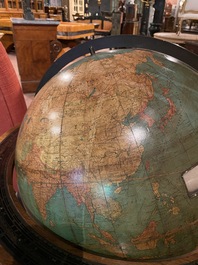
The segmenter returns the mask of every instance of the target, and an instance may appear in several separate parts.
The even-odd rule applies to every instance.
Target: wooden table
[[[86,38],[90,37],[94,35],[94,24],[90,23],[86,23],[68,22],[60,22],[60,23],[57,28],[57,39],[69,40],[73,40],[82,38]]]
[[[94,31],[95,27],[93,23],[87,23],[69,22],[60,22],[60,23],[57,28],[57,39],[62,42],[63,48],[67,47],[71,48],[81,43],[82,41],[83,40],[91,38],[93,35],[94,37]]]
[[[188,41],[198,41],[198,34],[194,34],[182,33],[178,34],[174,32],[159,32],[154,34],[154,38],[155,38],[169,42],[179,44],[184,44]]]

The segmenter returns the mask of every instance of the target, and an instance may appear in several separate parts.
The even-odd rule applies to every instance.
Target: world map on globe
[[[26,208],[39,222],[64,239],[94,253],[118,259],[155,259],[179,256],[194,250],[198,245],[198,197],[189,198],[182,174],[198,163],[198,95],[197,91],[198,75],[193,69],[169,56],[149,50],[135,49],[116,49],[85,56],[63,69],[48,82],[36,96],[29,108],[21,126],[16,145],[16,166],[20,196]]]

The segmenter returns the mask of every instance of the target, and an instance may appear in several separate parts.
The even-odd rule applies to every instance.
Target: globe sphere
[[[169,56],[149,50],[133,49],[118,49],[116,50],[99,52],[81,59],[64,68],[56,75],[39,91],[28,110],[21,126],[17,141],[16,152],[16,166],[20,196],[27,210],[36,220],[67,241],[93,253],[118,259],[157,259],[179,256],[194,250],[198,245],[198,197],[189,198],[182,174],[197,163],[198,151],[198,95],[197,91],[198,75],[193,69]]]

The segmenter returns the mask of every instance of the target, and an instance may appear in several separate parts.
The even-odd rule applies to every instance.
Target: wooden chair
[[[91,19],[91,23],[97,24],[98,25],[97,28],[99,30],[103,29],[102,28],[102,20],[100,19]],[[95,31],[96,33],[96,30]]]
[[[7,52],[9,52],[13,49],[14,45],[13,35],[12,28],[12,23],[10,19],[11,18],[0,18],[0,32],[4,34],[3,35],[1,39],[1,41]]]
[[[198,1],[196,0],[185,0],[182,6],[180,6],[179,11],[177,15],[178,23],[178,33],[180,33],[182,31],[182,27],[183,21],[188,20],[193,21],[198,20]]]
[[[27,109],[21,86],[13,66],[2,43],[0,41],[0,135],[1,135],[11,128],[21,123],[25,113]]]
[[[27,108],[21,87],[17,76],[13,66],[2,43],[0,41],[0,136],[4,135],[9,130],[18,125],[21,124],[22,121],[26,112]],[[13,173],[13,186],[16,192],[17,191],[16,176],[15,170]]]
[[[94,19],[93,18],[92,23],[98,23],[99,25],[95,30],[95,35],[99,35],[104,36],[111,35],[112,25],[112,21],[108,19],[103,18],[101,19]]]
[[[112,20],[110,19],[108,19],[103,16],[97,15],[98,16],[95,15],[88,17],[82,17],[84,18],[79,17],[75,19],[76,22],[83,23],[93,23],[95,26],[94,35],[100,35],[102,36],[111,35],[112,25]]]

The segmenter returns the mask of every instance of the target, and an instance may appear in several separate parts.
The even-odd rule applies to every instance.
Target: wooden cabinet
[[[12,31],[12,24],[10,20],[10,18],[23,18],[22,0],[0,0],[0,32],[5,34],[4,35],[1,40],[4,46],[7,51],[8,52],[13,49],[14,44],[13,40]],[[30,0],[31,11],[33,12],[35,18],[45,18],[48,16],[47,15],[44,11],[44,0]]]
[[[19,17],[23,17],[22,2],[22,0],[0,0],[0,19],[2,18]],[[30,5],[31,9],[34,14],[35,17],[38,18],[43,17],[44,11],[44,0],[30,0]]]
[[[30,21],[18,18],[12,18],[14,43],[15,43],[16,54],[19,71],[22,87],[24,93],[28,93],[35,92],[38,85],[41,79],[49,67],[50,67],[57,55],[61,50],[62,46],[57,40],[56,33],[57,35],[57,28],[59,21],[35,20]]]

